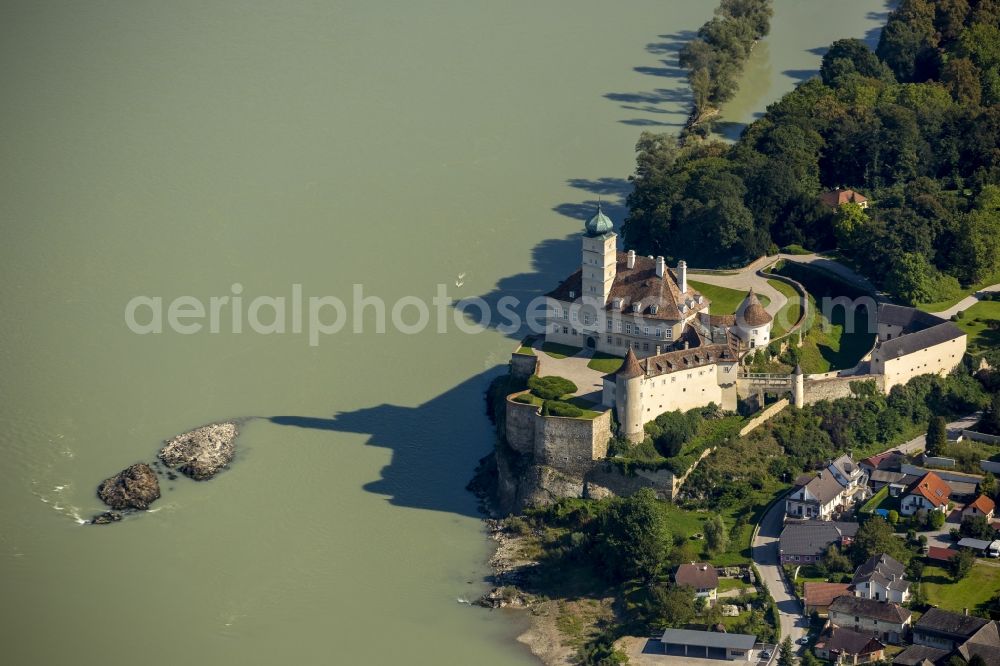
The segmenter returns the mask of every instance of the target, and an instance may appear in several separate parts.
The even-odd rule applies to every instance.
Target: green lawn
[[[718,593],[734,590],[746,589],[752,591],[755,589],[743,580],[735,578],[719,578]]]
[[[926,596],[928,603],[949,610],[960,612],[965,608],[973,609],[990,600],[1000,591],[1000,568],[982,561],[977,561],[967,576],[959,582],[953,582],[949,573],[940,567],[928,566],[924,569],[921,583],[921,587]]]
[[[996,274],[989,276],[982,281],[971,286],[964,290],[960,293],[954,294],[949,298],[939,301],[928,303],[918,304],[917,308],[924,311],[931,312],[936,312],[950,308],[966,297],[972,295],[983,288],[995,284],[1000,283],[1000,271]]]
[[[617,371],[622,364],[623,358],[601,352],[595,352],[593,358],[588,364],[588,368],[605,373],[611,373]]]
[[[516,353],[521,354],[527,355],[534,356],[535,354],[534,350],[530,347],[526,346],[520,346],[516,352]]]
[[[980,301],[965,311],[963,318],[957,320],[957,325],[969,335],[969,346],[983,349],[989,347],[1000,347],[1000,330],[990,330],[987,324],[988,320],[1000,320],[1000,301]]]
[[[738,307],[746,296],[747,292],[692,280],[688,283],[711,301],[711,313],[717,315],[735,314]],[[758,298],[765,307],[770,303],[769,299],[765,296],[758,294]]]
[[[795,288],[784,282],[772,279],[767,282],[786,297],[789,301],[776,314],[774,318],[774,322],[771,333],[771,338],[774,339],[783,335],[797,322],[801,315],[801,308],[800,297]]]
[[[541,350],[552,358],[561,359],[574,356],[581,352],[581,348],[573,346],[550,342],[544,342]]]
[[[803,345],[800,349],[802,370],[807,374],[828,372],[834,370],[854,367],[870,349],[874,341],[874,334],[865,333],[868,322],[864,310],[854,311],[853,333],[846,332],[846,315],[843,307],[834,307],[831,313],[831,319],[827,320],[817,308],[813,310],[816,318],[805,338]],[[809,308],[816,308],[816,302],[811,298]]]

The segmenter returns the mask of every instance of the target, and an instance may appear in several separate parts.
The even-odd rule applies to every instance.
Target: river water
[[[530,296],[547,290],[577,262],[574,235],[600,195],[617,222],[639,130],[673,131],[686,115],[688,98],[671,53],[709,16],[715,3],[678,0],[507,2],[65,2],[6,2],[0,10],[0,183],[0,304],[0,643],[5,664],[326,663],[529,664],[533,659],[513,642],[519,621],[460,603],[484,592],[490,547],[465,482],[493,439],[482,409],[482,390],[505,362],[514,340],[495,329],[465,334],[446,311],[447,332],[378,332],[374,305],[313,347],[306,332],[264,334],[234,331],[225,309],[218,332],[136,334],[125,324],[125,307],[135,296],[207,300],[213,296],[282,297],[336,296],[350,305],[354,283],[391,306],[406,295],[430,301],[441,283],[452,297]],[[104,528],[79,524],[102,508],[94,493],[97,482],[134,462],[152,460],[160,440],[213,420],[249,416],[231,469],[210,482],[161,479],[163,495],[150,512]],[[810,50],[843,35],[862,36],[877,24],[881,2],[854,0],[835,3],[778,1],[773,42],[753,70],[769,92],[742,100],[737,123],[795,82],[781,72],[814,68],[820,56]],[[796,24],[780,21],[791,7]]]

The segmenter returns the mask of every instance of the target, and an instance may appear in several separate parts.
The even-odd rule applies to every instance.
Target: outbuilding
[[[669,656],[736,661],[752,661],[756,636],[744,634],[736,634],[680,629],[666,629],[661,637],[664,653]]]

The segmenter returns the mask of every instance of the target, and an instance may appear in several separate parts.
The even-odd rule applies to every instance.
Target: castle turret
[[[582,299],[594,301],[598,307],[603,308],[607,303],[616,274],[617,250],[617,235],[613,232],[614,224],[603,212],[599,203],[597,213],[586,223],[582,246]]]
[[[800,408],[804,407],[804,377],[803,372],[799,364],[796,364],[793,373],[793,399],[795,407]]]
[[[645,373],[632,348],[630,347],[623,363],[616,373],[616,411],[623,435],[631,442],[639,442],[644,438],[642,401],[641,396],[641,386]]]
[[[752,348],[757,347],[763,347],[769,345],[772,322],[772,318],[760,302],[752,287],[745,298],[737,309],[736,314],[736,333],[746,345]]]

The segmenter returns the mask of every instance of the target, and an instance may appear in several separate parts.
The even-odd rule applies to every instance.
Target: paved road
[[[798,255],[780,254],[772,258],[776,261],[782,259],[796,263],[811,265],[834,274],[848,283],[875,294],[878,290],[867,278],[841,263],[833,259],[817,254]]]
[[[776,261],[778,257],[762,257],[731,274],[698,273],[696,269],[691,269],[689,280],[701,282],[746,292],[752,287],[758,295],[766,296],[770,301],[765,310],[773,316],[786,304],[788,299],[785,295],[769,284],[766,278],[757,275],[758,270]]]
[[[979,302],[982,294],[988,292],[996,292],[1000,291],[1000,284],[995,284],[985,288],[962,300],[954,306],[943,311],[932,313],[939,317],[947,319],[956,314],[960,311],[964,311]]]
[[[752,559],[777,605],[780,616],[780,630],[779,643],[786,636],[791,636],[793,643],[805,635],[809,620],[803,616],[801,604],[785,581],[778,560],[778,539],[783,527],[785,507],[784,501],[778,501],[764,515],[759,525],[759,532],[752,545]]]
[[[976,413],[947,424],[948,436],[949,439],[956,439],[962,430],[970,428],[977,423],[981,416],[981,412]],[[926,435],[921,435],[899,446],[887,450],[886,452],[895,450],[899,450],[908,454],[919,451],[923,451],[926,447]]]

